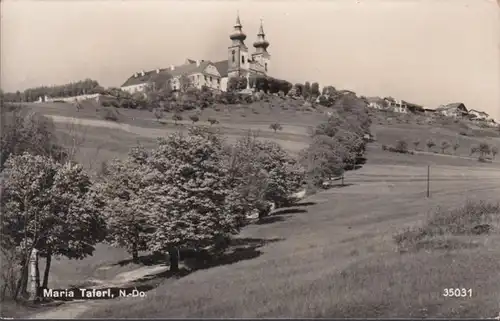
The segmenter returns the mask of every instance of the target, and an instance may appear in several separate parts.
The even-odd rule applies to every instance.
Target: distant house
[[[469,115],[471,119],[478,120],[487,120],[491,117],[488,116],[490,115],[485,112],[479,111],[474,109],[470,109],[469,111]]]
[[[417,114],[420,113],[424,113],[425,111],[424,107],[423,106],[408,102],[404,101],[403,102],[406,106],[409,112]]]
[[[406,104],[407,103],[402,100],[398,100],[391,97],[385,97],[384,99],[389,109],[390,109],[395,112],[400,113],[407,113],[409,112],[408,108]]]
[[[387,109],[387,104],[385,100],[379,97],[367,97],[366,100],[367,104],[368,102],[368,107],[376,109],[381,110]]]
[[[458,117],[456,118],[464,117],[468,115],[468,111],[467,109],[463,103],[450,103],[452,104],[443,105],[439,106],[436,110],[436,112],[449,117]]]

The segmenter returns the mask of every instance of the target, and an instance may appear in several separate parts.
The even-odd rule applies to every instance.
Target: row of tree
[[[62,158],[53,153],[55,144],[38,147],[33,144],[17,148],[2,141],[2,148],[9,150],[10,156],[5,163],[2,172],[1,204],[3,209],[2,232],[2,251],[17,263],[23,273],[12,290],[14,298],[26,291],[28,262],[31,251],[35,248],[47,262],[41,287],[47,287],[52,256],[82,258],[93,253],[95,244],[102,241],[127,248],[137,261],[138,251],[169,252],[172,271],[178,268],[178,252],[179,248],[203,249],[218,253],[220,241],[237,232],[246,224],[246,216],[253,211],[258,211],[261,218],[271,211],[270,201],[279,206],[290,201],[289,195],[300,188],[304,174],[301,166],[277,144],[260,140],[250,134],[233,145],[227,145],[219,134],[207,128],[195,127],[186,134],[177,133],[160,140],[155,150],[147,151],[140,146],[132,149],[126,159],[113,161],[106,165],[95,180],[70,158]],[[46,118],[37,126],[27,128],[33,132],[41,131],[37,127],[45,127]],[[11,134],[11,140],[20,135]]]
[[[2,93],[2,99],[7,102],[30,102],[37,101],[41,97],[70,97],[79,95],[100,93],[104,93],[104,88],[100,86],[97,81],[90,79],[86,79],[84,80],[62,85],[52,86],[43,86],[25,89],[23,92],[18,91],[14,93]]]

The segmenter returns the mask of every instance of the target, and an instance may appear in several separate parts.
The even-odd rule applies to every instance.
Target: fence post
[[[431,197],[430,196],[430,165],[428,165],[427,172],[427,198]]]

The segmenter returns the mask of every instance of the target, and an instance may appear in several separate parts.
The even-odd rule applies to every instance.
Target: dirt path
[[[29,317],[31,319],[71,319],[79,317],[84,312],[100,303],[102,304],[103,300],[75,300],[59,306],[51,310],[35,314]],[[150,266],[144,267],[131,271],[121,273],[111,280],[104,281],[102,280],[91,280],[91,281],[100,285],[99,288],[108,287],[125,287],[130,283],[151,274],[157,274],[166,271],[169,267],[162,265],[158,265],[154,266]]]

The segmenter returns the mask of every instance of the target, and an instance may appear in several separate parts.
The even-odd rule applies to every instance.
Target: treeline
[[[4,293],[9,293],[16,299],[26,294],[28,259],[33,249],[37,249],[47,263],[39,288],[47,287],[52,257],[79,259],[93,254],[96,243],[105,242],[128,249],[134,261],[139,261],[139,250],[169,255],[171,271],[178,271],[181,252],[188,250],[203,256],[205,260],[217,257],[230,245],[231,235],[237,234],[248,222],[248,217],[253,213],[262,219],[274,209],[295,202],[293,194],[301,190],[305,184],[312,188],[320,187],[333,176],[338,175],[351,168],[359,161],[364,151],[363,135],[368,132],[370,122],[364,103],[354,96],[346,96],[338,101],[335,114],[313,131],[311,144],[297,160],[276,143],[261,140],[250,132],[233,144],[226,143],[220,133],[207,127],[192,127],[186,134],[178,133],[159,139],[155,149],[147,150],[140,146],[131,149],[127,158],[104,163],[98,174],[93,177],[71,158],[75,151],[62,148],[53,132],[53,124],[47,118],[28,115],[28,120],[18,112],[10,113],[1,140],[2,164],[1,205],[3,210],[2,225],[2,263],[15,279],[2,283]]]
[[[87,94],[103,93],[104,89],[97,81],[90,79],[86,79],[84,80],[68,84],[53,86],[43,86],[25,89],[23,92],[18,91],[14,93],[2,93],[3,97],[1,98],[6,102],[32,102],[36,101],[41,97],[69,97]]]

